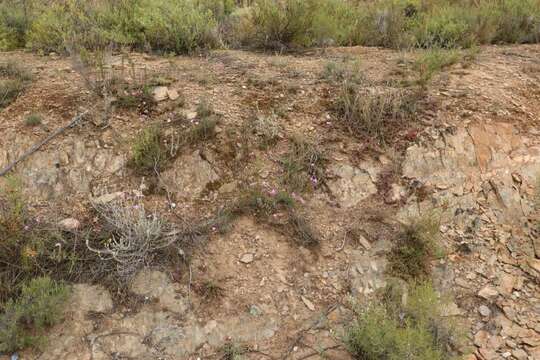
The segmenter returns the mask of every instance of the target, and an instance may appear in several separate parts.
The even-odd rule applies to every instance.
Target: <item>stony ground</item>
[[[129,55],[136,73],[156,73],[169,79],[168,93],[151,114],[114,109],[106,126],[96,115],[62,134],[16,168],[36,217],[55,216],[88,222],[89,199],[106,200],[126,194],[143,194],[147,208],[171,218],[190,222],[210,216],[232,195],[254,185],[279,190],[282,170],[277,161],[288,149],[291,134],[300,134],[320,145],[328,161],[325,183],[314,191],[296,195],[311,223],[323,237],[318,250],[303,248],[269,226],[262,225],[249,216],[241,217],[226,234],[212,233],[207,243],[195,252],[189,272],[160,267],[143,270],[130,284],[132,293],[142,299],[137,306],[118,304],[104,287],[94,284],[76,284],[65,322],[52,330],[48,344],[38,353],[30,351],[20,353],[22,359],[219,359],[219,349],[230,340],[251,346],[247,359],[350,359],[338,341],[343,327],[351,315],[347,303],[351,296],[364,301],[385,284],[386,255],[400,221],[435,212],[440,215],[445,256],[433,263],[436,287],[453,298],[446,315],[464,319],[473,354],[469,359],[540,359],[540,238],[533,225],[540,216],[534,207],[535,185],[540,169],[540,46],[484,47],[471,63],[455,65],[434,78],[413,123],[398,128],[390,146],[381,147],[366,139],[354,137],[340,125],[331,106],[341,85],[321,76],[328,61],[356,62],[363,75],[378,84],[408,75],[411,54],[368,48],[314,50],[304,54],[274,56],[240,51],[218,51],[199,57],[164,58],[135,54]],[[4,52],[2,59],[14,59],[33,70],[35,80],[27,91],[0,114],[0,169],[85,108],[99,115],[99,106],[70,59]],[[196,122],[195,106],[206,97],[219,115],[217,139],[185,149],[159,177],[165,192],[148,193],[149,179],[129,169],[130,142],[138,131],[154,121],[172,127],[180,116]],[[245,154],[246,133],[243,124],[256,115],[275,112],[280,126],[278,144],[264,151],[251,146]],[[194,289],[207,280],[220,285],[220,297],[209,301]],[[37,127],[24,126],[24,116],[36,112],[44,114],[44,123]],[[110,58],[113,67],[122,68],[120,55]],[[347,236],[353,228],[360,232],[355,242]],[[183,100],[176,99],[175,89]]]

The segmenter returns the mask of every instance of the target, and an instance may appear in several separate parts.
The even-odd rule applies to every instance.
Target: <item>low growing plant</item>
[[[167,154],[162,143],[162,134],[160,129],[156,126],[151,126],[142,130],[142,132],[137,135],[132,145],[132,153],[133,153],[131,161],[135,168],[142,171],[150,171],[159,170],[166,159]]]
[[[430,262],[440,254],[440,249],[438,244],[439,234],[439,223],[435,216],[434,215],[414,220],[411,224],[405,225],[403,229],[399,234],[388,257],[388,263],[389,271],[393,276],[408,280],[426,279],[430,274]]]
[[[63,315],[63,308],[69,294],[69,289],[61,283],[54,281],[47,277],[38,277],[23,285],[19,296],[6,302],[1,308],[0,317],[0,352],[12,352],[30,346],[39,344],[43,330],[47,327],[54,325],[62,321]]]
[[[455,322],[442,316],[442,310],[445,305],[429,283],[422,283],[414,284],[407,290],[407,286],[400,286],[396,290],[396,283],[392,283],[377,300],[370,303],[365,307],[356,309],[356,318],[351,326],[347,328],[344,339],[348,350],[355,359],[370,360],[399,360],[403,359],[420,360],[442,360],[457,359],[457,351],[462,347],[462,337],[460,329]]]
[[[27,70],[12,62],[8,62],[0,64],[0,109],[5,107],[12,103],[28,86],[32,79],[31,75]]]

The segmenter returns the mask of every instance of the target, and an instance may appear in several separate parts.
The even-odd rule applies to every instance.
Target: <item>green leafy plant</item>
[[[8,62],[0,64],[0,109],[5,107],[12,103],[27,87],[32,80],[32,76],[27,70],[12,62]]]
[[[417,219],[405,226],[396,239],[388,258],[389,264],[389,272],[393,275],[408,280],[425,279],[430,273],[430,262],[441,253],[438,243],[439,235],[439,223],[435,216],[433,215]]]
[[[0,314],[0,352],[12,352],[30,346],[38,344],[40,340],[40,336],[43,330],[47,327],[59,323],[63,317],[63,306],[69,295],[69,289],[64,285],[54,281],[47,277],[38,277],[23,285],[19,296],[14,300],[10,300],[2,306],[2,311]]]
[[[421,360],[440,360],[457,359],[457,349],[462,347],[462,339],[461,332],[457,323],[442,317],[442,310],[445,305],[429,283],[423,283],[413,284],[409,289],[394,282],[387,287],[381,296],[366,307],[356,309],[356,319],[346,331],[344,340],[348,350],[356,359],[369,360],[398,360],[402,359]]]
[[[151,126],[146,128],[136,136],[132,145],[132,153],[133,153],[131,162],[134,167],[142,171],[153,171],[160,168],[166,159],[167,155],[162,142],[162,134],[160,129],[156,126]]]

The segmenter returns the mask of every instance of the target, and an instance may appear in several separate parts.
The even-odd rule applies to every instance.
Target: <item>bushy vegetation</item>
[[[420,360],[438,360],[457,359],[456,351],[460,346],[461,339],[460,332],[455,324],[447,319],[442,317],[441,312],[444,305],[437,294],[429,283],[423,283],[413,284],[408,290],[406,285],[395,282],[389,285],[376,301],[363,308],[356,310],[356,319],[346,332],[345,341],[348,349],[355,359],[370,360],[399,360],[403,359]]]
[[[167,157],[166,151],[162,142],[162,134],[160,129],[156,126],[151,126],[142,130],[137,136],[133,142],[132,147],[132,154],[131,164],[137,169],[141,171],[152,171],[160,169]]]
[[[336,45],[371,45],[398,48],[420,47],[465,48],[475,44],[498,43],[527,43],[540,41],[540,0],[428,0],[383,0],[373,1],[351,0],[256,0],[247,2],[230,0],[100,0],[89,2],[62,0],[51,3],[46,0],[4,0],[0,5],[0,49],[11,49],[24,47],[43,52],[70,52],[74,47],[97,48],[107,44],[164,52],[185,53],[223,45],[281,49],[293,47]]]
[[[39,344],[42,331],[47,327],[59,323],[63,317],[63,307],[69,293],[68,288],[64,285],[54,281],[47,277],[38,277],[23,285],[19,296],[15,300],[11,299],[4,304],[1,308],[0,317],[0,352],[12,352],[25,347]]]
[[[385,144],[399,131],[407,127],[409,122],[412,118],[422,94],[417,89],[404,89],[400,88],[390,89],[385,89],[360,86],[350,82],[345,82],[337,99],[336,108],[342,122],[352,134],[369,139],[374,140],[380,144]]]
[[[411,224],[405,225],[399,234],[389,255],[389,272],[393,275],[408,280],[427,279],[430,274],[430,263],[440,252],[438,241],[439,237],[439,223],[434,216],[428,216],[414,220]]]
[[[25,69],[12,62],[8,62],[0,64],[0,109],[5,107],[12,103],[27,87],[32,79],[31,74]]]

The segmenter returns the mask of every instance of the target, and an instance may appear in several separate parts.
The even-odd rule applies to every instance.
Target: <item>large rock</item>
[[[120,178],[124,175],[123,171],[127,162],[125,154],[117,153],[114,149],[102,147],[98,141],[73,138],[68,138],[59,143],[51,143],[33,154],[27,159],[19,164],[13,172],[21,180],[26,195],[31,199],[45,199],[50,200],[66,196],[66,194],[84,194],[93,191],[93,185],[97,182],[103,181],[110,182],[115,176]],[[0,147],[0,168],[17,159],[37,141],[36,139],[18,136],[6,140],[7,146]]]
[[[211,164],[202,157],[200,151],[197,150],[190,154],[179,157],[170,168],[161,175],[162,185],[169,191],[184,199],[193,199],[198,198],[208,185],[219,180],[219,176]]]
[[[106,289],[99,285],[78,284],[73,286],[72,291],[72,296],[70,305],[73,312],[83,315],[91,312],[94,313],[107,313],[113,310],[113,303],[110,294]]]
[[[338,164],[333,165],[329,168],[329,172],[335,177],[335,180],[329,182],[329,188],[343,207],[352,207],[358,205],[359,203],[377,192],[376,183],[379,170],[371,165],[367,164],[361,168],[352,166],[348,164]]]
[[[132,293],[150,298],[154,298],[159,300],[159,304],[165,309],[177,313],[184,313],[187,309],[187,304],[181,295],[177,293],[175,288],[167,275],[159,271],[147,270],[142,270],[135,277],[131,286]]]
[[[534,182],[534,174],[540,173],[540,149],[528,146],[528,141],[519,135],[517,131],[512,125],[503,123],[478,124],[461,127],[442,133],[433,134],[433,138],[424,143],[413,145],[407,149],[402,168],[404,177],[428,190],[430,196],[426,198],[411,197],[406,206],[401,209],[398,217],[403,218],[420,215],[434,208],[444,210],[443,219],[456,222],[455,215],[460,214],[471,214],[478,210],[480,206],[490,207],[501,221],[516,219],[529,214],[532,210],[531,199],[524,198],[523,194],[528,192]]]

